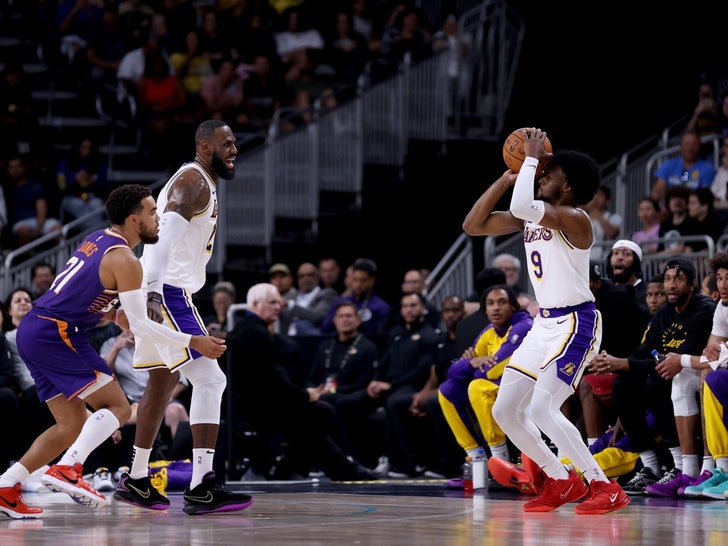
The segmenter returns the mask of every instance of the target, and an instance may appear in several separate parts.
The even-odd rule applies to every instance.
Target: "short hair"
[[[273,285],[269,283],[259,283],[250,287],[247,293],[246,300],[248,306],[251,307],[255,302],[266,300],[272,291],[278,293],[278,289]]]
[[[724,252],[717,252],[712,258],[709,265],[711,270],[715,273],[717,273],[718,269],[728,269],[728,253]]]
[[[367,273],[371,277],[375,277],[377,272],[377,266],[375,262],[369,259],[363,258],[358,258],[352,265],[353,271],[362,271]]]
[[[212,119],[201,122],[195,133],[195,145],[199,146],[203,140],[211,140],[214,136],[216,129],[228,125],[225,121]]]
[[[111,223],[115,225],[123,225],[127,217],[140,211],[143,207],[142,202],[144,199],[152,195],[151,190],[146,186],[138,184],[127,184],[114,189],[109,195],[106,201],[105,207],[107,216]]]
[[[228,281],[220,281],[213,286],[213,294],[217,292],[224,292],[228,294],[235,300],[236,298],[236,289],[233,283]]]
[[[667,189],[665,197],[665,203],[669,204],[670,200],[673,198],[683,198],[686,202],[689,198],[691,190],[683,185],[675,185],[677,186],[672,186]]]
[[[518,301],[518,297],[516,293],[512,288],[505,284],[498,284],[487,287],[482,294],[480,304],[482,309],[486,309],[486,300],[489,293],[495,290],[503,290],[506,292],[509,302],[514,308],[514,312],[521,309],[520,303]]]
[[[353,308],[355,313],[358,317],[358,310],[356,305],[353,301],[347,300],[343,300],[334,304],[334,316],[338,310],[343,307],[351,307]]]
[[[708,211],[712,213],[714,210],[715,197],[710,187],[699,187],[691,192],[696,196],[698,200],[701,205],[708,205]]]
[[[31,278],[35,277],[36,274],[38,270],[44,268],[49,268],[53,274],[54,272],[55,274],[55,268],[48,262],[43,261],[37,263],[32,266],[31,273]]]
[[[599,186],[600,182],[600,176],[598,164],[592,157],[585,153],[573,150],[565,150],[554,154],[549,164],[549,168],[560,167],[564,173],[574,196],[573,205],[583,205],[591,201]]]
[[[521,260],[516,256],[509,253],[500,253],[494,257],[493,262],[494,266],[497,263],[507,259],[511,261],[512,264],[516,267],[519,272],[521,268]]]

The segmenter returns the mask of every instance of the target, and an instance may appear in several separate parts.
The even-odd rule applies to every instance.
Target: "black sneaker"
[[[643,467],[640,471],[635,474],[622,488],[624,492],[630,495],[644,495],[646,487],[657,482],[660,478],[648,467]]]
[[[163,495],[153,486],[149,477],[134,479],[131,478],[128,473],[123,473],[120,478],[113,497],[116,500],[139,507],[154,510],[167,510],[170,505],[169,499]]]
[[[185,504],[183,511],[190,515],[198,515],[210,513],[218,513],[243,510],[249,507],[253,504],[253,498],[249,495],[243,493],[230,491],[215,480],[215,473],[211,471],[204,475],[201,483],[191,490],[186,488],[183,496]]]

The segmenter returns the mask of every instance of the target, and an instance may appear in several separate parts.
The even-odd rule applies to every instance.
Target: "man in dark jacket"
[[[292,382],[285,369],[277,361],[278,357],[275,340],[269,328],[279,317],[282,300],[276,287],[265,282],[250,288],[247,295],[248,310],[236,319],[236,323],[227,340],[229,350],[228,381],[234,392],[234,411],[237,419],[244,421],[254,428],[258,436],[256,449],[251,458],[253,471],[268,478],[285,479],[297,474],[305,477],[312,469],[320,469],[332,480],[372,480],[377,478],[372,471],[349,459],[329,434],[334,431],[334,408],[329,404],[320,400],[321,389],[300,387]],[[275,476],[270,475],[276,453],[270,450],[273,439],[280,436],[287,445],[286,453],[275,462]]]

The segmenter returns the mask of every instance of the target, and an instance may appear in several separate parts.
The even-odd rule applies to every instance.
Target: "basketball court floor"
[[[359,545],[363,546],[438,545],[442,546],[491,545],[595,545],[608,544],[631,545],[728,545],[728,507],[724,501],[680,500],[635,496],[629,506],[612,514],[577,516],[571,503],[553,512],[540,514],[522,512],[522,504],[531,497],[522,496],[513,490],[493,489],[465,497],[462,491],[447,490],[443,480],[385,480],[367,483],[306,482],[230,482],[230,488],[251,493],[256,502],[244,512],[189,517],[182,513],[182,493],[170,493],[171,507],[166,513],[144,510],[111,500],[108,506],[94,510],[75,504],[65,493],[23,493],[27,504],[44,507],[43,518],[34,520],[0,519],[0,546],[113,546],[302,545]]]

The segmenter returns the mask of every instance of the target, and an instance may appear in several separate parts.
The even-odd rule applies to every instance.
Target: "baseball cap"
[[[280,263],[274,263],[269,269],[269,274],[272,275],[276,273],[281,273],[285,275],[291,275],[290,268],[286,264]]]
[[[613,244],[612,249],[613,250],[620,247],[624,247],[630,249],[641,261],[643,257],[642,250],[640,246],[636,243],[633,240],[622,239],[617,241]]]
[[[666,265],[664,270],[665,272],[672,269],[676,269],[684,272],[689,281],[695,280],[697,276],[696,269],[694,265],[690,260],[681,257],[677,257],[669,260]]]

